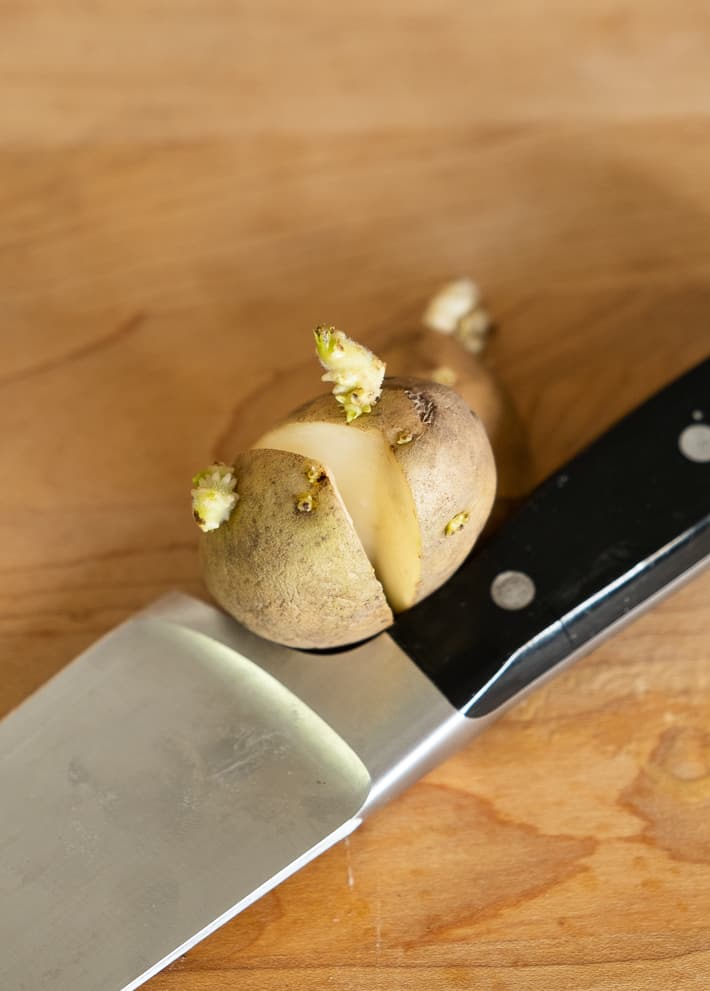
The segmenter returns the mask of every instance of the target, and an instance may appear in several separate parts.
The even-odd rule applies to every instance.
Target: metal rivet
[[[695,423],[686,427],[679,436],[678,444],[681,452],[685,457],[694,462],[701,463],[710,462],[710,425],[702,423]]]
[[[498,574],[491,584],[491,596],[495,604],[501,608],[512,611],[522,609],[529,605],[534,599],[536,591],[533,580],[525,573],[517,571],[506,571]]]

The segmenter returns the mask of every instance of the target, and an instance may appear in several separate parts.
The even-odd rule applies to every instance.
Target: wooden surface
[[[92,0],[24,3],[0,0],[0,301],[3,504],[0,526],[0,710],[6,712],[103,632],[170,587],[200,592],[187,494],[190,474],[213,454],[245,396],[302,360],[313,323],[330,320],[368,340],[411,327],[432,288],[460,272],[478,277],[500,325],[491,356],[528,424],[538,478],[556,466],[620,414],[710,349],[710,12],[703,2],[573,3],[508,0],[490,4],[426,0],[374,3]],[[466,988],[625,991],[708,988],[710,974],[710,575],[698,579],[535,695],[341,845],[267,897],[148,985],[152,991],[254,991]]]

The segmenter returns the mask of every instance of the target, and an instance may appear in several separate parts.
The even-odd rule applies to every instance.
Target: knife
[[[511,520],[482,546],[440,590],[400,617],[390,630],[359,646],[332,652],[302,652],[260,640],[210,604],[173,593],[123,624],[86,651],[0,723],[0,988],[10,991],[131,991],[298,869],[354,830],[371,813],[465,743],[516,700],[706,565],[710,557],[710,358],[652,397],[539,486]]]

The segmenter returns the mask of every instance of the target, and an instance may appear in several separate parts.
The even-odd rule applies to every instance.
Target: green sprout
[[[381,394],[386,365],[369,350],[333,327],[321,325],[314,330],[317,355],[326,372],[322,377],[322,381],[334,383],[333,390],[336,401],[342,405],[346,415],[347,423],[351,423],[362,414],[369,413]]]
[[[191,491],[194,520],[204,533],[215,530],[228,519],[239,498],[236,489],[236,481],[232,467],[216,462],[195,475],[192,480],[193,487]]]
[[[451,536],[462,529],[468,521],[470,514],[466,511],[462,511],[454,516],[446,525],[445,530],[445,536]]]

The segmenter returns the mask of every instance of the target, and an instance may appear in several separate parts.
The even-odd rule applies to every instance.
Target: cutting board
[[[0,712],[7,712],[103,632],[171,587],[201,595],[188,493],[191,474],[214,456],[253,402],[310,357],[310,327],[330,321],[370,343],[408,332],[437,286],[460,273],[476,277],[497,323],[487,359],[517,401],[540,479],[635,404],[710,351],[709,16],[695,3],[462,3],[225,3],[221,1],[0,4],[0,301],[3,505],[0,527]],[[255,991],[466,988],[624,991],[708,988],[710,968],[710,574],[695,580],[530,698],[350,838],[257,904],[149,984],[150,991]]]

